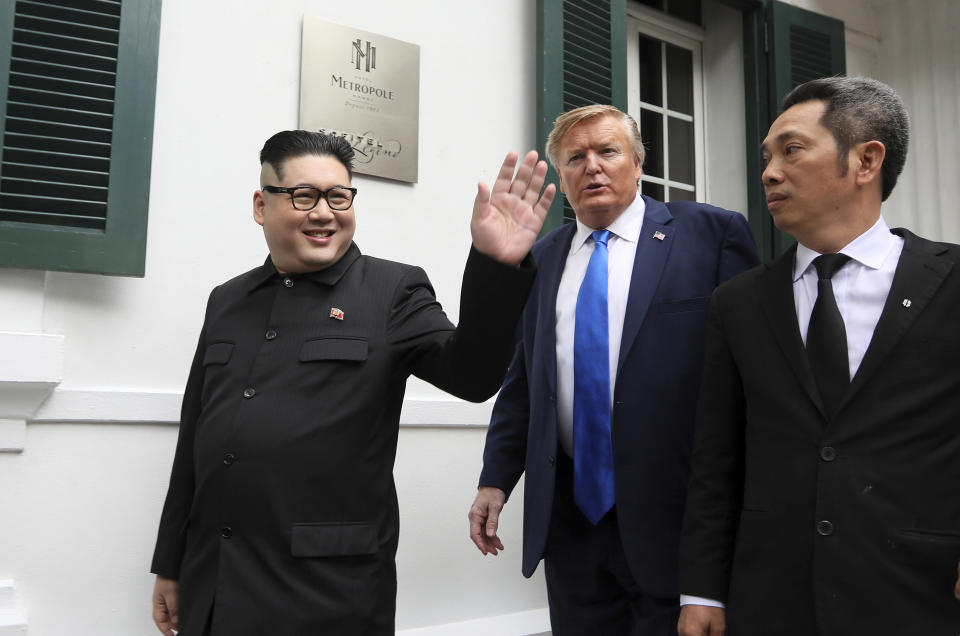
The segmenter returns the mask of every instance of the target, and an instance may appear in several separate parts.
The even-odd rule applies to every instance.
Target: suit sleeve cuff
[[[681,594],[680,597],[680,606],[691,605],[698,605],[712,607],[725,608],[725,605],[721,602],[711,599],[700,597]]]

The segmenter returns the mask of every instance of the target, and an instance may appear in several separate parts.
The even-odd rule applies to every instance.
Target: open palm
[[[547,170],[547,162],[539,161],[537,151],[528,152],[514,175],[514,170],[517,166],[518,156],[516,152],[511,151],[504,160],[492,190],[485,183],[479,183],[471,223],[471,232],[474,245],[477,250],[498,261],[517,266],[526,256],[537,237],[556,191],[555,185],[550,184],[541,192]]]

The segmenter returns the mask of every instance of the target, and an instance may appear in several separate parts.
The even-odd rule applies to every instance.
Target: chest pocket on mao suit
[[[300,362],[327,361],[347,361],[362,362],[367,360],[368,354],[368,341],[362,338],[327,337],[305,341],[301,347],[299,357]]]
[[[234,348],[234,344],[230,342],[219,342],[211,344],[207,348],[203,360],[203,366],[214,364],[226,364],[229,360],[232,354]]]
[[[235,346],[233,342],[216,342],[207,346],[202,362],[204,370],[203,380],[202,399],[204,403],[208,403],[211,398],[220,394],[229,383],[228,363],[232,356]]]

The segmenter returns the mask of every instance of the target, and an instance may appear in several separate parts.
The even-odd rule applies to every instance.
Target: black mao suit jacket
[[[677,556],[703,350],[707,308],[711,294],[718,284],[758,263],[754,241],[745,218],[738,213],[694,202],[663,203],[644,196],[645,211],[632,272],[615,385],[612,424],[617,516],[622,544],[631,570],[643,593],[666,599],[677,597]],[[552,513],[558,446],[556,398],[556,303],[559,284],[576,225],[571,223],[552,232],[533,247],[540,272],[521,320],[521,339],[493,411],[485,447],[480,485],[497,487],[509,494],[525,471],[522,568],[524,576],[531,576],[545,552]]]
[[[412,373],[458,396],[479,402],[497,391],[512,351],[515,327],[536,270],[529,260],[520,268],[504,266],[472,250],[464,275],[459,326],[455,330],[436,300],[426,275],[419,268],[365,256],[354,246],[331,268],[300,276],[279,276],[269,261],[213,290],[184,396],[180,433],[167,498],[163,509],[152,572],[180,580],[180,625],[184,636],[200,635],[213,607],[213,635],[394,634],[396,582],[394,559],[398,541],[398,503],[392,474],[406,378]]]
[[[801,340],[791,287],[795,248],[771,264],[761,266],[722,285],[714,295],[709,323],[706,367],[699,406],[693,468],[681,546],[681,592],[726,601],[730,636],[810,636],[889,635],[956,636],[960,631],[960,603],[952,597],[960,550],[960,268],[960,246],[927,241],[904,230],[893,230],[904,238],[904,247],[888,297],[871,342],[834,418],[826,418]]]

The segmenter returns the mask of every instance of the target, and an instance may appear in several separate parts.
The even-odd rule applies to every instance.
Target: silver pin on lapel
[[[902,306],[906,308],[908,308],[912,305],[912,301],[909,299],[905,298],[902,302]]]

